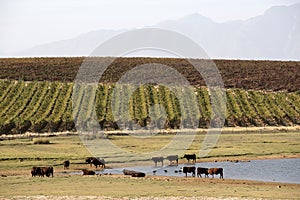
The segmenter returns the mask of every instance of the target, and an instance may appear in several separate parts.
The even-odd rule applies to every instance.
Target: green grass
[[[97,150],[100,156],[105,158],[108,162],[108,166],[127,161],[131,161],[148,160],[147,153],[159,151],[167,145],[174,139],[175,135],[171,134],[164,135],[159,134],[151,137],[144,138],[133,136],[109,136],[109,140],[98,139],[85,141],[85,145],[94,145],[88,150],[83,144],[78,136],[61,136],[49,138],[51,144],[33,144],[32,139],[24,139],[6,140],[0,141],[0,145],[1,149],[0,154],[0,170],[10,168],[11,166],[21,168],[24,163],[24,169],[31,165],[38,163],[53,165],[60,164],[65,160],[69,160],[75,162],[84,162],[84,158],[91,155],[89,150]],[[256,158],[262,156],[287,156],[300,154],[300,132],[295,132],[281,133],[268,133],[260,134],[256,133],[240,134],[221,134],[220,138],[212,150],[206,157],[201,160],[217,158],[225,160],[231,158]],[[192,135],[179,136],[179,141],[190,139],[194,141],[185,151],[180,145],[174,145],[168,154],[173,154],[173,152],[194,153],[198,154],[205,135],[198,133],[194,139]],[[117,148],[118,153],[120,149],[125,153],[116,154],[113,148],[108,147],[108,142]],[[128,156],[128,152],[132,153],[136,155],[140,155],[140,158]],[[15,162],[21,158],[24,162]],[[178,156],[183,157],[183,154]]]

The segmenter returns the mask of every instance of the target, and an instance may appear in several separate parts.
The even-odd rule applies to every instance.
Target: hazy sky
[[[210,18],[217,22],[223,22],[228,20],[245,19],[262,14],[267,9],[276,5],[288,5],[299,2],[300,0],[48,0],[0,0],[0,52],[14,51],[27,48],[39,44],[64,39],[68,39],[93,30],[108,29],[137,28],[155,24],[164,20],[171,19],[177,19],[183,16],[194,13],[198,13]]]

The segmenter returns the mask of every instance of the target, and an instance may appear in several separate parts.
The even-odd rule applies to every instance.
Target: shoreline
[[[115,190],[115,193],[101,192],[100,193],[95,190],[87,192],[82,191],[68,193],[55,193],[56,189],[43,193],[36,191],[41,187],[37,185],[33,191],[18,192],[13,194],[5,192],[0,196],[0,199],[42,199],[70,199],[88,199],[92,197],[91,199],[120,199],[152,199],[161,200],[194,199],[219,200],[224,199],[228,200],[249,199],[278,199],[295,197],[299,194],[300,188],[300,184],[279,182],[271,182],[250,180],[234,179],[204,178],[156,176],[151,175],[141,178],[122,175],[103,175],[89,176],[75,175],[71,176],[61,175],[57,175],[52,178],[38,178],[26,177],[26,182],[43,182],[44,187],[52,182],[61,184],[68,180],[68,186],[73,185],[77,187],[90,187],[97,182],[99,188],[112,189],[124,184],[129,184],[123,188],[131,189],[131,184],[135,186],[134,192],[130,190],[123,193],[122,190]],[[164,191],[151,193],[152,190],[156,191],[160,188],[166,186],[170,192],[164,193]],[[25,176],[17,176],[9,178],[11,183],[16,182]],[[1,178],[0,183],[6,184],[5,181],[6,178]],[[88,186],[80,186],[83,182]],[[286,197],[286,192],[292,193]],[[151,189],[153,185],[156,189]],[[64,188],[65,186],[60,186]]]
[[[103,131],[101,130],[97,132],[92,133],[92,132],[83,133],[81,134],[91,135],[114,136],[130,135],[135,136],[138,131],[138,135],[143,135],[151,136],[169,134],[177,134],[181,132],[186,133],[190,133],[197,132],[197,134],[206,134],[210,130],[217,130],[221,131],[220,134],[228,134],[245,133],[250,134],[261,133],[259,134],[267,133],[290,132],[300,132],[300,126],[266,126],[264,127],[226,127],[215,129],[214,128],[208,129],[197,128],[197,129],[166,129],[158,130],[135,130],[133,131],[129,130],[125,130]],[[77,132],[65,131],[67,132],[35,133],[31,132],[27,132],[22,134],[0,134],[0,140],[11,139],[22,139],[38,137],[46,137],[69,136],[79,136],[81,135]]]

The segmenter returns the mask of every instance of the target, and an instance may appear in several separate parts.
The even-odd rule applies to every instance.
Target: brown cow
[[[82,168],[83,174],[84,175],[95,175],[95,172],[91,170],[83,169]]]
[[[152,156],[151,161],[152,159],[155,164],[155,166],[157,166],[157,162],[161,162],[163,167],[163,162],[164,158],[162,157],[153,157]]]
[[[70,165],[70,161],[69,160],[65,160],[67,161],[64,161],[63,166],[64,164],[64,169],[68,169]]]
[[[200,177],[202,178],[201,174],[205,174],[205,177],[208,177],[208,168],[206,168],[198,167],[197,170],[197,177],[201,176]]]
[[[42,176],[47,175],[45,176],[50,177],[51,174],[53,178],[53,167],[41,167],[43,174]]]
[[[32,167],[31,173],[33,178],[34,177],[37,176],[37,175],[41,177],[44,177],[44,175],[47,175],[45,176],[50,177],[51,174],[53,178],[53,167]]]
[[[192,173],[192,176],[195,177],[195,173],[196,167],[192,166],[193,167],[189,167],[185,166],[184,168],[183,166],[183,174],[184,172],[187,178],[187,173]]]
[[[31,173],[32,175],[32,177],[34,177],[38,175],[39,176],[43,176],[43,173],[41,167],[32,167]]]
[[[220,174],[220,178],[224,179],[223,178],[223,168],[211,168],[209,169],[208,170],[208,174],[212,175],[213,179],[214,178],[214,174],[217,174],[215,175]]]
[[[128,170],[124,169],[123,172],[124,175],[131,175],[133,177],[144,177],[147,175],[145,173],[131,170]]]
[[[172,161],[176,161],[177,166],[178,164],[178,155],[169,155],[171,156],[167,156],[167,158],[170,162],[170,166],[172,163]]]

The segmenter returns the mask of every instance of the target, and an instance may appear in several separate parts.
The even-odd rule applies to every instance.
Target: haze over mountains
[[[176,20],[164,21],[150,27],[157,27],[177,31],[187,36],[199,44],[207,53],[212,58],[239,59],[255,59],[278,60],[300,60],[300,3],[289,6],[276,6],[269,9],[262,15],[245,20],[230,21],[222,23],[217,23],[208,18],[197,13],[186,16]],[[16,53],[15,56],[84,56],[88,55],[101,43],[115,35],[128,30],[99,30],[80,35],[78,37],[36,46],[25,51]]]

